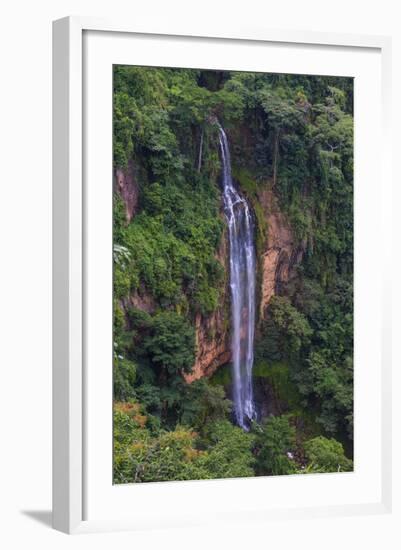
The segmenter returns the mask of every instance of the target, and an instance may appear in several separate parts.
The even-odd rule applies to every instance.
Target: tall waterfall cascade
[[[233,391],[234,411],[237,424],[245,430],[249,430],[251,422],[256,416],[253,392],[253,381],[252,372],[254,360],[255,304],[255,264],[254,223],[250,209],[246,200],[236,189],[232,179],[230,154],[228,141],[224,130],[217,122],[219,130],[219,137],[222,162],[222,179],[224,212],[227,220],[229,241],[230,259],[230,279],[231,301],[232,331],[231,344],[233,372]]]

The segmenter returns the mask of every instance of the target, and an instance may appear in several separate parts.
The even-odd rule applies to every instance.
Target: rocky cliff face
[[[267,238],[264,252],[260,262],[261,275],[259,313],[259,319],[264,320],[266,309],[272,297],[280,290],[280,286],[287,283],[292,274],[294,267],[302,260],[303,247],[296,245],[292,231],[284,215],[279,209],[274,196],[270,190],[264,190],[258,195],[264,212],[267,225]]]
[[[189,383],[206,376],[211,376],[220,366],[225,364],[231,360],[231,353],[224,315],[220,309],[208,318],[202,318],[202,316],[198,315],[195,322],[196,334],[196,359],[191,373],[184,375],[185,380]]]
[[[229,336],[230,321],[229,302],[229,288],[227,279],[223,287],[220,299],[220,306],[213,314],[205,317],[199,314],[195,318],[196,359],[191,373],[184,376],[186,381],[190,383],[205,376],[210,376],[216,371],[218,367],[230,361],[231,355]],[[217,258],[223,266],[228,277],[228,249],[226,236],[223,236]]]
[[[296,245],[292,231],[284,215],[279,209],[273,193],[267,189],[258,193],[258,201],[262,207],[267,228],[267,237],[262,257],[258,259],[260,272],[257,279],[259,283],[259,320],[264,320],[269,301],[291,277],[295,266],[302,259],[303,247]],[[206,319],[200,316],[196,317],[196,337],[197,351],[196,360],[191,374],[185,376],[188,383],[205,376],[210,376],[222,365],[228,362],[231,358],[229,335],[230,320],[229,305],[229,288],[227,284],[224,293],[221,298],[222,307]],[[228,248],[225,241],[219,252],[218,257],[228,275]]]
[[[138,189],[135,166],[131,160],[126,169],[117,168],[115,172],[115,179],[114,184],[116,190],[124,202],[127,221],[131,221],[137,210],[138,198]]]
[[[284,215],[279,209],[273,193],[267,187],[258,193],[258,202],[262,207],[267,229],[267,236],[261,257],[258,262],[259,273],[257,279],[259,286],[257,295],[259,296],[259,321],[265,318],[266,310],[271,299],[290,278],[294,267],[302,258],[302,246],[297,246],[290,227]],[[195,321],[196,357],[192,372],[184,376],[188,384],[203,377],[209,377],[221,366],[230,361],[231,355],[229,334],[230,330],[228,246],[226,235],[222,241],[216,257],[222,264],[227,277],[226,283],[223,287],[219,302],[220,306],[214,313],[208,316],[197,315]],[[118,169],[115,175],[115,185],[125,204],[127,221],[131,220],[136,213],[138,200],[138,188],[135,175],[135,170],[132,164],[125,171]],[[156,308],[154,301],[146,292],[137,293],[130,296],[130,305],[152,314]]]

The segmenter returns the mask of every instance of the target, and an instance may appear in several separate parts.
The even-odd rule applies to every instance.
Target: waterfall
[[[222,178],[224,210],[228,225],[230,257],[230,274],[232,333],[231,344],[233,372],[233,389],[234,411],[237,424],[245,430],[249,429],[250,423],[256,416],[253,394],[253,384],[252,373],[254,357],[255,301],[255,259],[254,236],[254,223],[247,200],[240,195],[233,183],[231,172],[230,152],[227,137],[222,127],[217,123],[219,130],[219,137],[223,171]]]

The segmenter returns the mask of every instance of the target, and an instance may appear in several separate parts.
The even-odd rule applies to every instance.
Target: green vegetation
[[[282,475],[296,473],[296,468],[295,463],[290,458],[295,447],[295,428],[291,425],[287,416],[277,416],[271,418],[267,421],[266,425],[262,426],[258,435],[258,442],[259,446],[257,455],[258,459],[258,468],[257,473],[260,475]]]
[[[332,438],[328,439],[321,436],[313,439],[305,443],[305,447],[306,455],[309,461],[307,471],[309,471],[324,473],[340,471],[352,471],[353,467],[352,461],[345,457],[343,448],[341,444]]]
[[[255,460],[251,451],[253,438],[227,421],[215,423],[209,437],[211,445],[203,449],[198,449],[198,445],[203,446],[197,433],[189,429],[178,425],[171,431],[161,430],[155,434],[147,427],[148,417],[141,414],[141,407],[136,403],[116,403],[114,417],[114,444],[115,482],[120,483],[155,481],[225,478],[254,476],[252,466]]]
[[[114,66],[114,168],[122,170],[138,195],[134,217],[127,219],[123,193],[114,189],[114,481],[118,483],[352,471],[353,403],[353,79],[332,77]],[[220,160],[216,117],[229,135],[234,179],[251,204],[255,218],[258,265],[257,280],[260,284],[262,259],[269,236],[269,214],[276,209],[287,220],[302,261],[291,263],[291,278],[277,287],[262,317],[257,320],[254,375],[256,400],[261,416],[248,433],[233,425],[230,364],[220,367],[212,378],[186,382],[196,360],[196,324],[222,310],[225,330],[229,321],[228,274],[224,268],[225,221],[220,204]],[[212,342],[215,334],[212,328],[206,336]]]

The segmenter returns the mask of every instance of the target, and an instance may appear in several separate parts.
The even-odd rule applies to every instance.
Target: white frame
[[[114,521],[99,523],[83,521],[83,451],[84,441],[83,388],[85,376],[83,358],[85,339],[83,317],[83,268],[84,258],[83,235],[83,194],[82,119],[83,112],[82,93],[82,37],[84,31],[106,31],[154,35],[165,34],[186,37],[235,39],[258,41],[380,49],[382,62],[383,134],[382,161],[382,185],[391,181],[389,150],[391,40],[386,37],[361,36],[269,30],[222,30],[190,31],[169,27],[167,34],[166,29],[151,29],[120,22],[105,21],[91,18],[69,17],[54,22],[53,47],[53,304],[53,527],[68,533],[105,529],[135,528],[134,521]],[[383,281],[383,298],[384,316],[382,346],[382,395],[386,397],[382,402],[382,497],[380,502],[356,506],[333,506],[330,510],[316,509],[281,510],[274,514],[289,517],[309,517],[314,514],[340,515],[361,513],[384,512],[391,510],[391,392],[391,373],[389,313],[390,298],[388,281]],[[387,203],[383,208],[383,220],[390,207]],[[390,269],[384,269],[384,273],[390,273]]]

